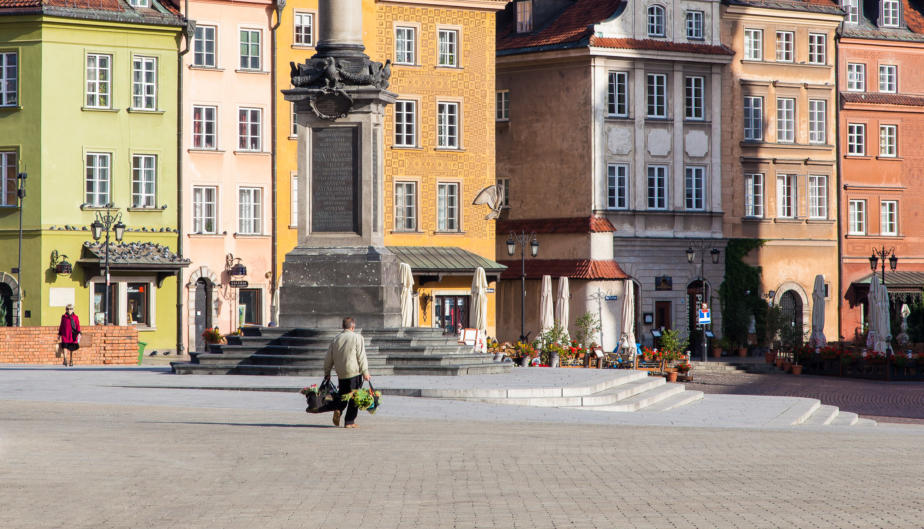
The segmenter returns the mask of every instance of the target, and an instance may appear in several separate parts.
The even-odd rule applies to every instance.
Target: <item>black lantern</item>
[[[535,258],[538,254],[539,247],[539,243],[537,239],[533,238],[531,242],[530,243],[530,250],[531,256]]]
[[[62,254],[58,254],[57,250],[54,250],[51,255],[52,265],[54,270],[56,274],[68,275],[72,273],[72,265],[66,260],[67,256]]]
[[[691,245],[686,251],[686,255],[688,263],[688,264],[692,264],[694,260],[695,256],[695,252],[692,247]]]
[[[878,257],[874,254],[872,254],[869,258],[870,267],[873,272],[875,272],[878,264]]]
[[[515,252],[516,248],[516,241],[511,237],[507,239],[506,243],[507,251],[509,256],[513,256]]]
[[[717,248],[713,248],[710,252],[711,257],[713,264],[718,264],[719,260],[720,252]]]
[[[247,276],[247,269],[239,260],[230,270],[230,274],[233,276]]]
[[[889,259],[889,263],[891,271],[895,271],[897,267],[897,264],[898,260],[897,256],[893,253]]]
[[[101,221],[97,218],[91,225],[92,236],[94,240],[99,241],[102,236],[103,231],[104,227]]]
[[[123,238],[124,232],[126,227],[124,223],[119,220],[113,227],[115,235],[116,242],[121,242]]]

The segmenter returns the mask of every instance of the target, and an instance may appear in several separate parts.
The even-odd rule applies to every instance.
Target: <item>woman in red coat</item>
[[[64,351],[65,359],[64,363],[69,366],[73,366],[73,357],[74,353],[79,347],[80,337],[82,333],[78,317],[74,312],[74,305],[68,304],[62,317],[59,327],[58,335],[61,341],[61,346]],[[70,351],[70,360],[67,356],[67,351]]]

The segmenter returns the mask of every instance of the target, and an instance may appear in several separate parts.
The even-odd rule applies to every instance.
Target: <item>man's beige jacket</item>
[[[335,367],[339,379],[355,377],[361,374],[368,375],[368,368],[364,342],[362,336],[350,330],[343,330],[331,343],[325,357],[324,366],[325,376],[330,376],[331,368]]]

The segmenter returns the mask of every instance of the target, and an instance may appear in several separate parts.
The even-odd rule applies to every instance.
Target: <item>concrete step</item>
[[[200,364],[179,363],[175,362],[170,364],[176,374],[210,374],[284,376],[324,376],[323,366],[314,367],[302,366],[272,365],[222,364],[218,363]],[[512,368],[511,364],[494,363],[486,364],[438,365],[375,366],[370,366],[369,370],[371,375],[376,376],[399,375],[419,375],[452,376],[471,374],[497,374],[509,372]]]
[[[769,421],[767,425],[771,427],[786,428],[801,424],[811,416],[821,405],[819,400],[815,399],[798,397],[794,399],[794,403],[779,415],[773,419]]]
[[[834,419],[828,424],[831,426],[853,426],[858,422],[859,417],[856,413],[840,411]]]
[[[829,425],[839,415],[839,408],[834,406],[820,405],[817,410],[802,423],[805,426],[822,426]]]
[[[871,419],[859,418],[854,425],[856,427],[874,427],[877,425],[876,421]]]
[[[588,406],[598,406],[614,404],[622,400],[665,384],[665,380],[660,377],[650,377],[643,373],[644,377],[622,377],[618,384],[614,384],[598,392],[581,394],[574,392],[568,395],[556,394],[562,388],[547,388],[547,392],[542,391],[541,387],[520,396],[491,397],[474,397],[464,398],[464,400],[474,400],[491,403],[538,407],[571,407],[578,408]]]
[[[631,396],[619,400],[611,404],[584,406],[578,409],[590,411],[627,412],[635,412],[666,399],[684,392],[684,386],[680,384],[667,384],[661,379],[662,384],[651,387]]]
[[[684,391],[652,404],[642,409],[641,411],[659,412],[666,411],[681,407],[702,400],[705,394],[700,391],[693,391],[684,389]]]

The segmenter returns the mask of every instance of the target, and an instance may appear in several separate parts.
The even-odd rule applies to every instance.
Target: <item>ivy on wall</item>
[[[752,318],[754,319],[758,345],[765,345],[767,334],[767,317],[768,305],[760,296],[760,286],[761,268],[744,263],[744,257],[753,250],[762,247],[765,241],[758,239],[729,239],[725,254],[725,278],[719,289],[719,299],[722,310],[723,336],[736,347],[746,346],[748,342],[748,333]]]

